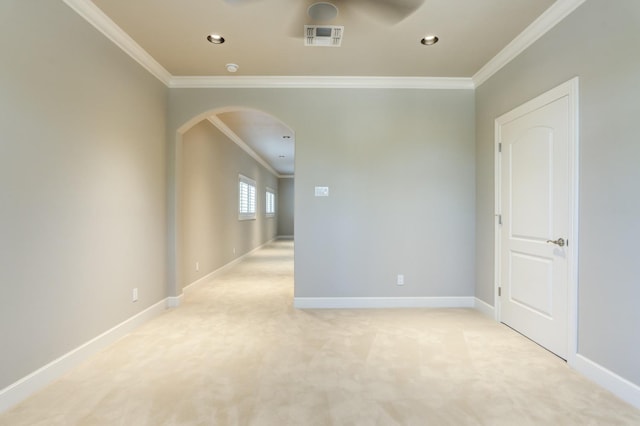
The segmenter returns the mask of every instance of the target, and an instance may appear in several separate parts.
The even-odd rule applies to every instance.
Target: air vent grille
[[[305,46],[340,47],[344,30],[344,26],[331,26],[309,25],[305,25],[304,29],[305,33]]]

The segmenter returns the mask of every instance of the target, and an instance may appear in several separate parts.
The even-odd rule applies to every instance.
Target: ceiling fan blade
[[[423,4],[424,0],[360,0],[357,4],[358,8],[364,12],[390,24],[396,24],[402,21],[415,12]]]
[[[223,0],[225,3],[236,6],[237,5],[242,5],[254,2],[256,0]]]
[[[300,38],[304,38],[304,25],[310,24],[310,19],[307,15],[307,9],[309,5],[305,2],[296,2],[299,4],[294,8],[294,18],[290,26],[289,33],[290,37]]]

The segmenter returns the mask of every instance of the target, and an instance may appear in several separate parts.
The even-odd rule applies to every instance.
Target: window
[[[275,191],[267,186],[266,190],[265,205],[265,214],[267,217],[271,217],[275,216]]]
[[[238,220],[247,220],[256,219],[256,182],[242,175],[239,175],[239,213]]]

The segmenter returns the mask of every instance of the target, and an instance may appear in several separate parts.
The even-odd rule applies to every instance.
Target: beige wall
[[[279,184],[277,198],[278,228],[278,236],[285,236],[289,237],[294,236],[294,215],[295,195],[294,191],[295,187],[295,180],[292,178],[279,178]]]
[[[265,218],[265,191],[267,186],[278,192],[278,179],[222,133],[207,120],[203,120],[184,134],[182,141],[181,217],[182,227],[182,243],[180,252],[182,257],[182,269],[181,288],[212,272],[275,237],[277,228],[277,217]],[[256,181],[257,199],[257,220],[238,220],[238,177],[239,173]],[[199,262],[199,272],[194,266]]]
[[[477,235],[476,240],[477,263],[476,296],[492,305],[494,298],[493,254],[494,162],[493,151],[495,118],[534,97],[576,76],[580,78],[579,191],[579,272],[578,353],[640,386],[640,311],[637,306],[640,299],[640,264],[637,253],[640,235],[640,128],[637,121],[640,116],[640,57],[638,46],[640,35],[640,3],[636,0],[588,0],[572,14],[476,90]]]
[[[167,88],[60,1],[7,1],[1,5],[0,72],[0,271],[0,360],[0,390],[166,297],[166,152],[165,117],[167,106]],[[139,302],[131,303],[133,287],[139,288]]]
[[[474,278],[475,191],[474,176],[474,91],[468,90],[279,89],[170,89],[169,133],[175,135],[185,123],[212,110],[232,106],[260,109],[276,117],[294,130],[296,137],[295,218],[296,253],[295,294],[300,297],[382,296],[403,297],[473,296]],[[316,185],[330,187],[330,198],[316,198],[313,194]],[[405,286],[395,285],[397,274],[405,274]]]

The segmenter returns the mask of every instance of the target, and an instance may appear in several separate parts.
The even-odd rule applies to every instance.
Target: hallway
[[[186,290],[182,305],[145,324],[39,393],[0,416],[0,425],[400,425],[640,425],[640,412],[585,379],[553,355],[513,331],[469,309],[335,310],[293,310],[293,241],[275,241],[254,253],[224,275]]]

